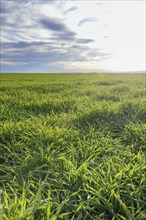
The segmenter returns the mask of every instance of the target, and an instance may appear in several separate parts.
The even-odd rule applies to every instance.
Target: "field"
[[[5,220],[58,220],[62,219],[67,220],[146,220],[146,141],[146,83],[144,74],[48,74],[1,74],[1,89],[0,144],[0,219]]]

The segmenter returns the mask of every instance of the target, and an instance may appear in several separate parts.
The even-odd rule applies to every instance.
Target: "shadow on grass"
[[[63,101],[54,102],[52,101],[40,104],[37,104],[33,103],[35,104],[26,105],[22,107],[18,107],[19,110],[26,111],[28,115],[28,111],[30,114],[37,115],[44,114],[42,115],[51,114],[59,114],[65,112],[63,113],[68,113],[70,111],[75,110],[76,106],[75,103],[77,103],[73,100],[67,100]]]
[[[43,116],[50,115],[55,115],[63,113],[67,113],[71,112],[76,111],[77,107],[77,105],[76,100],[72,99],[61,100],[57,99],[59,100],[52,100],[46,101],[41,103],[36,101],[33,103],[32,101],[28,103],[25,102],[21,104],[19,104],[19,101],[14,102],[9,101],[3,105],[1,119],[1,121],[5,121],[6,119],[10,118],[16,121],[17,120],[24,118],[30,118],[31,114],[33,116],[45,115]]]
[[[111,81],[107,80],[109,81],[103,80],[105,81],[100,81],[92,83],[95,85],[108,86],[115,85],[123,83],[123,81],[121,80],[115,80]]]
[[[129,102],[125,103],[123,103],[118,106],[117,109],[105,107],[94,108],[94,109],[87,112],[83,114],[73,121],[74,124],[77,128],[88,132],[90,128],[90,127],[94,127],[95,131],[101,128],[106,129],[104,128],[108,128],[109,132],[113,133],[116,137],[121,136],[124,129],[127,123],[131,122],[135,124],[135,123],[140,122],[146,122],[146,109],[144,105],[139,103]]]
[[[54,86],[47,87],[43,86],[45,87],[42,86],[38,87],[34,86],[36,87],[30,87],[29,86],[28,91],[35,92],[39,94],[55,93],[57,93],[61,92],[65,90],[65,86],[60,86],[52,85]]]

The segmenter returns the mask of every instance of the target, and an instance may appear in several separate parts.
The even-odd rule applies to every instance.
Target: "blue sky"
[[[96,1],[92,0],[88,1],[66,0],[7,0],[1,0],[1,72],[118,72],[145,71],[145,1],[141,0],[133,1],[109,1]]]

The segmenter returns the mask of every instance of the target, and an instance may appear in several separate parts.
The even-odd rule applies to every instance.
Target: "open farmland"
[[[145,160],[146,152],[146,101],[145,97],[146,93],[145,74],[50,74],[1,74],[1,93],[0,144],[0,219],[5,220],[93,220],[146,220],[146,164]]]

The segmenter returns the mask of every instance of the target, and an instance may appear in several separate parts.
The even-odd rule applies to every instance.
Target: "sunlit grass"
[[[146,190],[146,163],[145,159],[146,145],[146,125],[145,76],[141,74],[118,75],[114,74],[107,75],[93,74],[51,74],[1,74],[1,94],[0,99],[1,103],[0,130],[0,218],[6,220],[56,220],[60,219],[71,220],[93,219],[102,220],[146,220],[146,204],[145,200]]]

